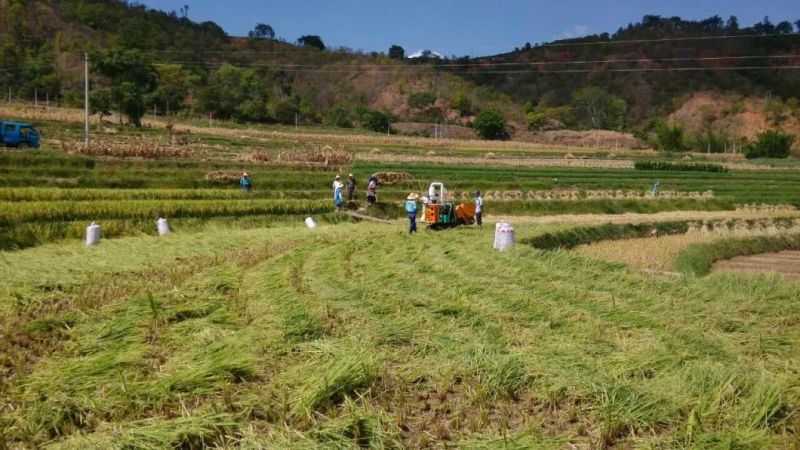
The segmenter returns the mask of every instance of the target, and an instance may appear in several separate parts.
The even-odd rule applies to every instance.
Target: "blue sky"
[[[401,45],[409,54],[423,47],[448,55],[486,55],[508,51],[527,42],[536,43],[588,33],[614,32],[619,27],[639,20],[646,14],[701,19],[717,14],[725,18],[735,14],[742,26],[754,24],[766,15],[775,23],[782,20],[800,20],[799,0],[715,0],[619,0],[613,1],[591,0],[562,1],[484,0],[407,0],[403,1],[369,0],[337,1],[315,0],[285,1],[229,0],[147,0],[139,2],[153,8],[178,11],[183,5],[189,5],[189,17],[196,21],[212,20],[221,26],[231,35],[245,35],[258,22],[269,23],[280,37],[292,42],[305,33],[320,35],[327,46],[344,46],[353,49],[387,51],[391,44]]]

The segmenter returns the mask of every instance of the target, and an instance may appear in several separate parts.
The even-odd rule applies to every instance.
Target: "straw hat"
[[[351,173],[347,176],[349,177],[353,177],[353,174]]]
[[[337,180],[341,178],[340,175],[336,175],[335,179],[337,179]]]
[[[418,198],[418,195],[414,193],[410,193],[407,198],[407,200],[414,200]]]
[[[244,172],[243,175],[244,177],[248,177],[251,175],[247,172]]]

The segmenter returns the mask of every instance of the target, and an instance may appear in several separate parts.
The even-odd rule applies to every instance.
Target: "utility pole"
[[[36,86],[34,89],[34,106],[37,107],[38,107],[38,89]]]
[[[49,108],[49,91],[47,91],[46,94],[46,108]]]
[[[295,113],[295,128],[296,132],[298,128],[298,115],[299,114]]]
[[[85,105],[84,118],[85,144],[88,148],[89,142],[89,68],[88,63],[89,61],[88,52],[85,52],[84,56],[85,68]]]

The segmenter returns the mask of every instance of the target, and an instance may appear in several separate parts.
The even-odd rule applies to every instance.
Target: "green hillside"
[[[120,109],[135,123],[147,111],[265,123],[318,124],[387,130],[392,120],[469,125],[479,111],[494,108],[519,131],[526,128],[537,131],[557,128],[635,130],[654,118],[665,118],[698,91],[775,98],[789,114],[800,115],[796,96],[800,89],[800,72],[788,68],[800,65],[796,50],[800,35],[788,20],[774,24],[766,19],[750,27],[740,27],[735,17],[690,21],[675,17],[645,16],[642,21],[609,33],[538,45],[526,44],[509,53],[479,58],[411,60],[376,52],[368,54],[347,49],[325,47],[324,36],[307,35],[294,44],[276,37],[269,26],[253,37],[230,37],[214,22],[193,23],[185,11],[168,13],[115,0],[7,1],[0,2],[0,88],[14,99],[56,99],[69,106],[81,106],[84,50],[89,53],[94,80],[92,104],[97,115]]]

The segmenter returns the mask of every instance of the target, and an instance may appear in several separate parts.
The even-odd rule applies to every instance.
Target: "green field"
[[[226,448],[473,448],[660,448],[731,449],[794,448],[800,438],[800,284],[771,275],[691,274],[706,271],[715,258],[798,246],[797,235],[718,240],[680,254],[687,275],[644,274],[618,262],[594,259],[564,250],[540,250],[532,242],[556,248],[609,239],[650,236],[650,228],[681,234],[706,215],[725,224],[758,222],[760,229],[794,224],[800,200],[800,173],[792,160],[783,167],[713,173],[577,167],[514,167],[449,163],[354,162],[350,165],[326,167],[236,161],[230,136],[216,136],[219,154],[149,159],[69,155],[50,142],[37,151],[0,151],[0,448]],[[486,193],[486,225],[406,236],[401,204],[408,192],[422,192],[436,179],[460,198],[477,188]],[[379,187],[379,204],[367,209],[360,196],[348,209],[389,220],[376,224],[333,210],[330,185],[335,174],[355,173],[361,194],[369,174],[380,172],[407,172],[411,179]],[[501,216],[514,224],[519,245],[505,253],[492,251],[494,219]],[[207,173],[220,170],[253,173],[254,191],[246,197],[235,184],[206,180]],[[83,246],[83,232],[92,220],[102,225],[104,241],[97,247]],[[627,212],[650,214],[635,224],[603,225]],[[174,233],[156,237],[155,219],[167,216]],[[654,200],[646,194],[657,179],[664,195]],[[53,122],[57,133],[76,133],[74,125]],[[260,143],[271,152],[285,148],[283,141]],[[383,145],[383,154],[419,150]],[[309,230],[301,222],[311,215],[321,226]],[[760,204],[758,212],[741,211],[744,204]]]

